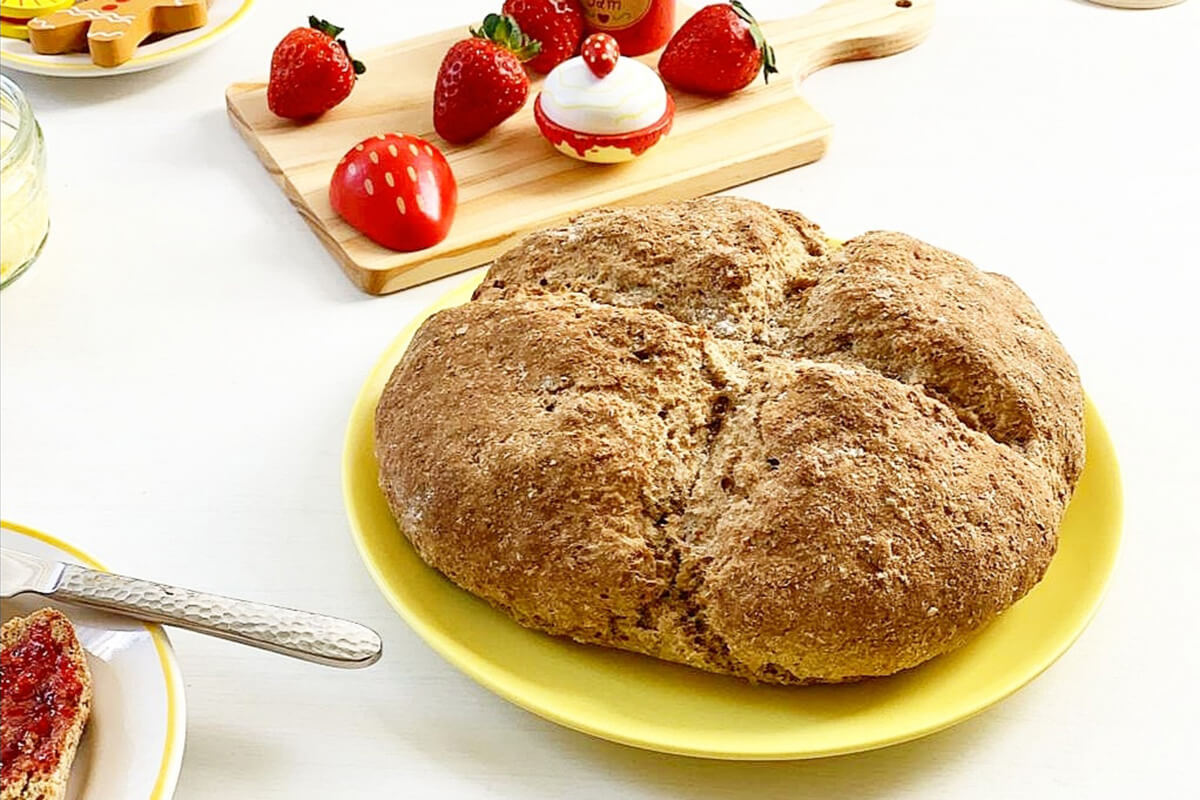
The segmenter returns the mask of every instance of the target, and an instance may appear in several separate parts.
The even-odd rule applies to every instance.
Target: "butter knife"
[[[370,628],[339,618],[272,605],[230,598],[89,569],[78,565],[48,560],[8,548],[0,548],[0,599],[33,592],[57,601],[101,609],[149,622],[162,623],[264,649],[303,660],[341,668],[362,668],[377,662],[383,651],[380,636]]]

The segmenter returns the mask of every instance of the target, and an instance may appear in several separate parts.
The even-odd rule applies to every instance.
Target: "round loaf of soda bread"
[[[1057,530],[1084,460],[1083,396],[1076,368],[1032,303],[1010,280],[901,233],[872,232],[836,246],[802,215],[722,196],[666,205],[585,212],[563,227],[536,232],[496,261],[471,302],[433,315],[417,332],[380,398],[375,427],[381,486],[401,529],[427,563],[526,626],[589,643],[627,649],[711,671],[774,683],[837,682],[897,673],[959,646],[1038,583],[1055,552]]]

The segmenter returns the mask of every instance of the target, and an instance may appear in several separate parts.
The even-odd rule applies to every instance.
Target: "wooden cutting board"
[[[530,109],[541,80],[534,80],[529,101],[519,113],[479,140],[464,146],[448,145],[435,134],[432,122],[432,92],[439,64],[450,45],[466,35],[466,26],[391,45],[358,56],[369,66],[349,99],[313,123],[300,125],[275,117],[267,108],[265,82],[233,84],[226,92],[227,108],[235,126],[354,283],[371,294],[388,293],[489,262],[525,232],[553,224],[590,207],[688,198],[710,193],[814,161],[825,153],[832,126],[797,93],[797,83],[814,71],[837,62],[886,56],[911,48],[925,37],[933,21],[933,0],[834,0],[804,15],[763,24],[766,38],[775,47],[780,74],[728,98],[714,99],[674,92],[678,111],[671,134],[645,157],[622,165],[591,165],[560,155],[539,134]],[[355,142],[388,131],[412,133],[439,144],[451,164],[459,184],[459,206],[449,238],[433,248],[414,253],[393,252],[373,243],[341,220],[330,206],[326,190],[336,162]],[[642,59],[656,65],[657,53]]]

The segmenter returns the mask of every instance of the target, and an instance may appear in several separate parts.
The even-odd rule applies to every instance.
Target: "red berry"
[[[766,43],[759,25],[738,0],[733,0],[728,4],[709,5],[701,9],[684,23],[668,43],[659,61],[659,71],[664,80],[680,89],[703,94],[720,95],[731,93],[746,87],[762,72],[766,81],[776,71],[773,49]]]
[[[330,182],[329,195],[332,208],[353,227],[377,243],[394,250],[411,251],[427,248],[443,240],[450,229],[457,203],[457,185],[451,169],[442,153],[428,141],[412,135],[390,133],[378,135],[362,141],[345,154],[336,167]]]
[[[513,19],[489,13],[479,31],[472,30],[473,37],[454,44],[447,53],[439,69],[434,94],[434,127],[442,137],[451,143],[464,143],[482,135],[508,118],[524,105],[528,94],[529,80],[521,63],[539,53],[539,45],[524,35]]]
[[[352,59],[344,41],[336,38],[343,29],[315,17],[309,17],[310,27],[294,29],[283,38],[273,52],[267,94],[268,107],[275,115],[291,119],[312,119],[339,104],[352,92],[357,76],[366,70],[361,63]]]
[[[505,0],[502,13],[515,19],[524,33],[541,43],[541,52],[527,63],[530,68],[538,73],[546,73],[562,62],[576,54],[584,31],[584,18],[579,0]]]
[[[597,33],[589,36],[585,39],[581,47],[581,56],[589,68],[598,78],[602,78],[612,72],[616,65],[620,54],[617,40],[609,34],[603,33]]]

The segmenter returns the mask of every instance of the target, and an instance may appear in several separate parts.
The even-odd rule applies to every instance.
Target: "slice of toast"
[[[65,796],[68,779],[79,741],[90,714],[92,695],[92,680],[83,650],[68,619],[55,609],[43,608],[25,617],[12,619],[5,623],[0,634],[0,682],[2,686],[0,722],[3,744],[0,772],[0,800],[60,800]]]

